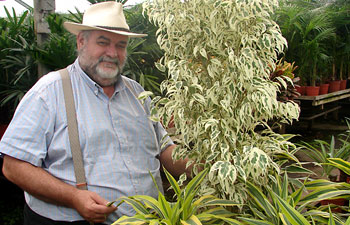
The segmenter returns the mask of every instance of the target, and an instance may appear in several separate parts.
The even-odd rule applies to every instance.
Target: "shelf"
[[[344,90],[338,91],[322,95],[314,96],[300,96],[297,98],[294,99],[305,101],[312,101],[312,105],[315,106],[321,105],[332,102],[336,101],[350,97],[350,89],[346,89]]]

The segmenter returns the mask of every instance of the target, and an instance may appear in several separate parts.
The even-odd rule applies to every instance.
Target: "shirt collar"
[[[96,95],[98,95],[99,92],[103,93],[103,88],[89,77],[82,69],[80,66],[79,61],[79,57],[78,57],[73,64],[73,69],[91,89],[95,94]],[[114,95],[119,92],[125,89],[125,85],[123,80],[122,77],[123,77],[121,74],[121,76],[118,80],[115,85],[115,90]]]

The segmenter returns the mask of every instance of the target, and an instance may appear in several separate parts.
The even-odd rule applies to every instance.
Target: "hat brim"
[[[127,36],[131,38],[143,37],[147,36],[147,34],[143,34],[125,31],[119,30],[115,30],[109,29],[93,26],[84,25],[76,23],[70,22],[64,22],[63,26],[64,26],[66,30],[67,30],[73,34],[78,35],[79,33],[80,32],[86,30],[100,30],[109,32],[122,35]]]

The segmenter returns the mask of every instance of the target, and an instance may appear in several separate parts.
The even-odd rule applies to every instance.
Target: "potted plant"
[[[289,123],[298,118],[300,110],[297,104],[291,101],[282,102],[277,100],[279,85],[269,79],[271,72],[277,60],[277,52],[282,53],[286,43],[277,25],[270,17],[278,1],[226,1],[216,0],[208,2],[203,0],[186,1],[152,1],[144,3],[144,12],[158,27],[158,43],[164,52],[164,56],[156,65],[162,71],[168,71],[168,79],[162,82],[161,89],[165,97],[156,96],[152,101],[155,107],[152,111],[153,119],[159,121],[161,117],[166,125],[174,116],[175,134],[181,137],[176,140],[177,146],[173,155],[173,159],[190,158],[189,163],[210,168],[209,173],[200,186],[199,193],[208,193],[244,204],[249,199],[245,182],[249,181],[258,186],[269,185],[271,182],[269,174],[280,171],[279,162],[273,161],[280,156],[294,158],[290,152],[295,146],[288,141],[291,136],[278,134],[272,131],[267,122],[273,118],[279,123]],[[198,174],[198,169],[195,165],[193,173]],[[256,131],[259,125],[264,129]],[[259,7],[257,11],[252,9]]]
[[[282,59],[278,60],[276,64],[275,69],[271,72],[270,77],[271,80],[275,82],[279,85],[279,91],[277,95],[277,99],[280,101],[285,101],[292,100],[297,97],[302,93],[301,88],[302,87],[296,84],[296,83],[300,81],[300,77],[295,77],[294,72],[297,68],[297,66],[294,66],[294,61],[293,63],[289,63],[285,61],[283,61],[283,57]]]
[[[311,96],[317,95],[317,89],[320,90],[316,86],[317,73],[321,72],[317,70],[318,64],[324,63],[329,57],[327,54],[327,48],[328,40],[332,39],[335,35],[333,27],[332,28],[330,18],[321,8],[316,10],[312,11],[307,14],[305,14],[303,18],[306,22],[304,26],[305,30],[303,28],[303,42],[301,45],[306,49],[306,53],[303,56],[303,66],[306,70],[303,71],[310,74],[310,86],[313,88],[309,88]],[[310,26],[315,26],[311,29],[310,30]],[[313,32],[311,30],[317,31],[317,33]],[[323,29],[319,29],[320,26]]]
[[[311,190],[311,183],[302,179],[288,177],[287,172],[282,176],[275,174],[276,181],[269,187],[258,187],[250,183],[247,183],[248,188],[251,199],[248,204],[251,214],[247,214],[238,216],[238,219],[249,224],[286,224],[350,224],[350,219],[333,214],[330,209],[322,207],[317,207],[316,204],[318,202],[326,196],[331,195],[336,197],[340,195],[340,193],[334,191],[331,187],[333,187],[333,183],[322,182],[321,180],[317,180],[312,184],[316,186],[316,183],[323,186],[323,192],[317,190],[309,194],[307,190]]]
[[[325,6],[318,3],[307,3],[303,1],[291,2],[286,2],[282,1],[282,5],[277,14],[276,21],[280,24],[283,35],[288,39],[289,47],[286,52],[286,60],[291,61],[295,61],[299,67],[298,73],[300,77],[306,80],[309,86],[308,88],[311,95],[317,95],[320,89],[316,85],[320,77],[320,71],[321,65],[325,64],[329,61],[330,57],[328,46],[330,41],[335,38],[335,32],[330,15]]]
[[[322,95],[327,94],[329,92],[329,88],[330,84],[328,83],[322,83],[320,86],[319,94]]]
[[[337,36],[332,46],[333,60],[333,66],[334,70],[336,70],[339,75],[340,83],[340,90],[344,89],[346,88],[347,78],[349,78],[349,70],[348,65],[349,65],[348,61],[349,57],[349,44],[350,44],[348,36],[349,36],[349,30],[348,28],[350,24],[349,21],[349,17],[347,9],[348,5],[347,5],[346,1],[336,1],[329,5],[328,7],[332,17],[333,26],[335,27]]]
[[[191,224],[218,224],[222,222],[225,222],[229,224],[240,224],[236,220],[229,218],[236,215],[222,207],[237,205],[235,202],[227,200],[219,199],[210,195],[203,196],[197,199],[195,198],[200,184],[208,173],[208,168],[202,171],[187,184],[185,188],[181,190],[179,185],[173,177],[164,169],[165,174],[175,193],[176,198],[176,202],[168,202],[163,194],[158,190],[158,199],[155,199],[149,196],[140,195],[127,197],[122,197],[113,202],[109,203],[109,205],[119,202],[118,205],[125,203],[130,204],[135,209],[136,213],[134,216],[123,216],[113,223],[113,225],[125,225],[137,223],[138,224],[166,224],[170,225]],[[158,185],[154,180],[156,186]]]

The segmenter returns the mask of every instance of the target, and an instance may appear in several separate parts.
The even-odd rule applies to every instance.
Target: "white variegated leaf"
[[[145,92],[141,92],[138,97],[139,100],[143,100],[153,95],[153,92],[147,91],[143,91]]]
[[[178,147],[174,152],[174,157],[178,159],[192,156],[195,162],[202,162],[211,169],[200,189],[202,194],[209,192],[219,196],[226,196],[232,200],[247,201],[244,184],[245,180],[254,181],[257,186],[272,182],[269,176],[280,169],[271,159],[275,154],[283,152],[287,154],[284,146],[285,139],[268,132],[263,135],[255,131],[258,125],[263,124],[269,130],[267,123],[270,119],[290,122],[298,118],[300,111],[299,107],[291,102],[281,103],[276,100],[278,87],[268,78],[278,56],[282,53],[287,44],[277,25],[271,18],[273,11],[278,5],[278,0],[227,1],[214,0],[209,3],[205,0],[175,1],[156,0],[147,2],[144,12],[158,26],[157,41],[164,52],[164,56],[157,67],[168,72],[168,78],[159,86],[168,102],[153,101],[152,105],[163,107],[157,111],[161,115],[173,115],[176,119],[176,131],[179,136]],[[282,88],[291,83],[286,77],[282,79]],[[239,166],[232,161],[239,160]],[[237,179],[234,174],[241,178]]]

